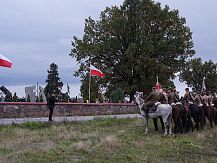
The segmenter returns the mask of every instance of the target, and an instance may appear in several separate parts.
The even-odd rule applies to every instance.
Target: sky
[[[67,0],[0,0],[0,54],[2,54],[8,58],[13,62],[13,67],[10,69],[0,67],[0,85],[6,86],[12,93],[16,92],[20,97],[25,96],[24,87],[34,85],[38,82],[40,85],[44,86],[47,78],[47,71],[51,63],[56,63],[58,66],[59,75],[63,84],[64,82],[63,92],[66,91],[66,83],[69,83],[70,87],[70,95],[71,97],[79,95],[80,83],[80,79],[73,76],[74,71],[78,69],[78,66],[75,60],[69,56],[71,48],[71,41],[73,36],[82,37],[84,28],[84,20],[90,16],[95,20],[99,19],[100,12],[104,10],[107,7],[114,5],[120,6],[123,2],[123,0],[81,0],[77,1]],[[178,9],[180,16],[186,18],[187,24],[193,33],[194,48],[196,51],[196,57],[201,57],[203,61],[212,60],[217,63],[217,45],[217,20],[215,17],[217,14],[217,1],[210,0],[202,1],[174,0],[157,0],[154,2],[161,2],[163,6],[167,4],[172,9]],[[180,91],[184,90],[185,85],[179,83],[178,80],[175,80],[177,87]]]

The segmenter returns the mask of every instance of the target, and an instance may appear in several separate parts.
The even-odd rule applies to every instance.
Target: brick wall
[[[89,103],[91,104],[83,103],[56,103],[56,107],[55,107],[53,116],[76,116],[83,115],[81,116],[98,115],[105,115],[120,114],[124,114],[139,113],[138,107],[133,104],[117,103]],[[32,117],[47,117],[49,112],[46,103],[44,103],[36,102],[38,103],[20,102],[16,103],[12,102],[1,102],[0,105],[0,118],[11,118]]]

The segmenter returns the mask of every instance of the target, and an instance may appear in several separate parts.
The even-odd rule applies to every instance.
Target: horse
[[[198,132],[199,130],[199,123],[202,130],[204,126],[204,124],[205,116],[203,108],[198,106],[197,104],[190,103],[188,106],[191,113],[191,115],[193,119],[196,124],[195,127],[197,130]],[[193,127],[192,130],[193,132]]]
[[[187,130],[187,118],[185,109],[182,105],[182,104],[178,102],[179,103],[175,103],[171,104],[172,108],[172,113],[173,121],[175,126],[174,127],[174,133],[176,134],[178,132],[183,133],[183,129],[184,129],[186,134]]]
[[[171,134],[172,134],[172,126],[171,122],[172,118],[172,107],[168,104],[161,104],[157,105],[156,111],[154,112],[145,113],[144,109],[145,109],[144,103],[144,99],[142,98],[143,94],[142,92],[136,92],[134,96],[135,100],[135,102],[138,106],[141,114],[144,119],[145,133],[148,133],[148,121],[149,117],[152,118],[162,117],[164,124],[164,131],[165,129],[164,135]]]
[[[194,131],[193,124],[191,117],[192,117],[191,112],[191,111],[187,105],[182,105],[182,106],[184,109],[184,114],[186,117],[186,125],[185,132],[186,134],[189,130],[190,132],[190,128],[192,132]]]
[[[217,127],[217,98],[216,96],[213,102],[214,106],[214,122]]]
[[[204,111],[205,115],[207,118],[210,124],[210,127],[213,128],[213,123],[215,116],[215,111],[213,106],[209,106],[203,105],[203,107],[202,107]]]

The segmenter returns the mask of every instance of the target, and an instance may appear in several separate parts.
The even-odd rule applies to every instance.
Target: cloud
[[[8,0],[6,1],[1,1],[0,10],[0,52],[13,61],[13,69],[0,68],[0,80],[2,85],[16,85],[29,84],[37,82],[44,84],[47,76],[47,69],[49,69],[49,65],[54,62],[58,65],[60,77],[63,82],[78,83],[80,82],[78,78],[73,77],[74,71],[79,68],[75,60],[69,56],[71,48],[71,41],[74,35],[82,38],[84,26],[84,20],[90,16],[94,19],[98,21],[101,12],[108,6],[109,7],[113,5],[121,5],[124,0],[80,0],[78,1],[66,0]],[[171,9],[177,9],[180,11],[180,15],[186,18],[188,25],[193,33],[193,38],[195,45],[195,49],[197,53],[197,57],[201,57],[205,60],[211,59],[217,61],[216,53],[217,49],[215,45],[217,33],[217,21],[214,16],[217,15],[216,2],[212,0],[202,1],[185,1],[163,0],[158,0],[164,5],[168,3]]]

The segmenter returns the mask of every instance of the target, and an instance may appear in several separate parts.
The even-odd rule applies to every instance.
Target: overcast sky
[[[65,84],[70,82],[72,96],[78,94],[79,92],[80,79],[72,76],[78,66],[74,60],[69,55],[71,47],[71,41],[73,36],[81,37],[83,35],[84,23],[84,19],[90,16],[95,19],[99,19],[100,12],[104,10],[106,6],[117,5],[121,5],[124,0],[81,0],[77,1],[67,0],[0,0],[0,53],[9,58],[13,63],[12,69],[4,68],[0,68],[0,85],[4,85],[10,89],[12,93],[16,91],[20,97],[24,95],[24,86],[29,86],[39,82],[39,84],[44,85],[47,77],[47,70],[49,69],[49,65],[53,62],[59,66],[59,72],[61,80]],[[158,2],[162,2],[162,5],[168,4],[171,9],[178,9],[181,16],[186,18],[187,24],[193,33],[193,37],[196,53],[196,57],[202,57],[204,61],[211,59],[217,63],[217,47],[216,43],[217,37],[217,19],[215,18],[217,14],[217,2],[210,0],[203,1],[173,0],[157,0]]]

